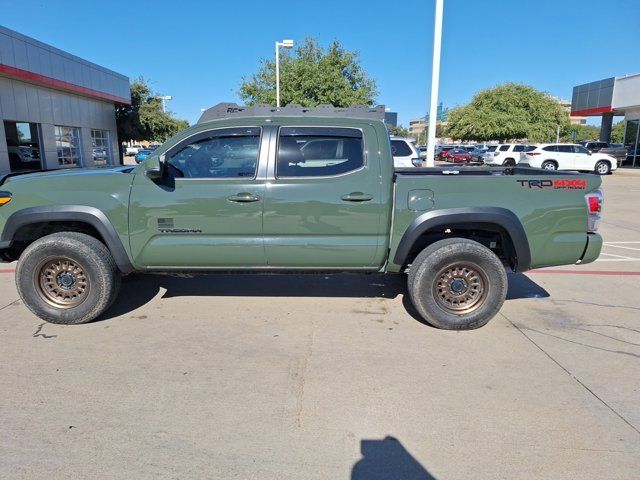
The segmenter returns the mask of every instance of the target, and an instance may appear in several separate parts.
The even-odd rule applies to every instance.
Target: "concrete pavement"
[[[485,327],[471,332],[442,332],[421,323],[409,303],[401,277],[350,275],[311,276],[225,275],[196,277],[157,275],[127,277],[120,298],[105,319],[85,326],[59,326],[43,323],[19,303],[9,266],[0,265],[0,478],[110,478],[341,479],[466,479],[470,478],[637,479],[640,468],[640,296],[640,178],[619,172],[605,179],[605,218],[601,229],[608,243],[600,260],[592,264],[510,276],[509,299],[499,315]]]

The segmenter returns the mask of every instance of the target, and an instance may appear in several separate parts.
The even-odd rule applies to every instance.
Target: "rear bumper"
[[[587,236],[587,244],[584,252],[578,264],[583,264],[590,263],[596,260],[599,256],[602,248],[603,242],[602,236],[596,233],[588,233]]]

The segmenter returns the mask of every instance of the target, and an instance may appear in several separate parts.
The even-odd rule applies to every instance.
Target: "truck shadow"
[[[436,480],[434,476],[430,474],[420,462],[410,454],[398,439],[388,436],[382,439],[369,439],[361,440],[361,452],[362,458],[352,467],[351,480]]]
[[[98,321],[105,320],[127,314],[146,304],[156,297],[163,290],[162,298],[183,297],[311,297],[344,298],[395,298],[401,295],[404,308],[416,320],[425,323],[412,305],[407,292],[405,275],[360,274],[337,273],[333,274],[253,274],[222,273],[214,274],[138,274],[125,277],[118,297],[110,309],[103,314]],[[542,298],[550,296],[545,290],[523,274],[509,274],[509,285],[507,300],[513,300],[523,298]]]

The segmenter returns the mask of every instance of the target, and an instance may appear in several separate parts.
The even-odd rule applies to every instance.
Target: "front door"
[[[280,127],[277,138],[277,147],[273,145],[267,174],[270,179],[265,194],[264,219],[264,236],[267,261],[270,267],[377,269],[384,263],[390,192],[383,192],[381,179],[379,146],[373,128],[367,125],[363,129],[319,126],[309,127]],[[365,145],[365,137],[375,144]]]
[[[264,179],[258,175],[259,156],[263,155],[266,166],[267,148],[261,149],[262,129],[258,127],[216,129],[198,133],[172,147],[165,153],[166,175],[162,181],[153,182],[142,172],[136,175],[130,200],[130,234],[131,248],[135,263],[152,268],[215,268],[260,267],[266,264],[262,235],[262,215],[265,187]]]
[[[593,157],[590,151],[582,146],[575,145],[573,146],[574,152],[575,163],[574,165],[576,170],[586,171],[590,171],[594,169],[594,164]]]
[[[560,170],[574,170],[576,167],[576,154],[574,153],[572,145],[557,145],[558,155],[557,153],[558,166]]]

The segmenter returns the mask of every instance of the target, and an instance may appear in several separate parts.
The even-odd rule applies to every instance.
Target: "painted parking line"
[[[603,242],[603,250],[596,262],[640,262],[640,241],[615,241],[611,242]],[[626,255],[620,255],[624,253]]]
[[[616,276],[640,276],[640,271],[614,271],[584,270],[580,270],[540,269],[528,271],[527,270],[526,274],[562,274],[585,275],[593,275]]]

